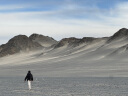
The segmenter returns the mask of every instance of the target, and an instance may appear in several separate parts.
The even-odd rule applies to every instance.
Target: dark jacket
[[[29,70],[24,80],[25,82],[26,80],[29,81],[27,80],[33,81],[33,76]]]

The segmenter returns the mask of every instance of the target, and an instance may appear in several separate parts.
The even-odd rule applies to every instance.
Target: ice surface
[[[23,77],[0,77],[0,92],[1,96],[127,96],[128,92],[128,78],[122,77],[123,78],[117,77],[81,77],[77,78],[71,77],[35,77],[35,79],[32,83],[32,90],[29,91],[27,87],[27,82],[24,83],[23,79],[25,78]]]

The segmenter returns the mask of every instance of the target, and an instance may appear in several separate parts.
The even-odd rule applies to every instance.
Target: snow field
[[[32,82],[32,90],[29,91],[27,88],[27,82],[24,83],[23,79],[25,78],[23,77],[0,77],[0,92],[1,96],[127,96],[128,92],[128,78],[124,77],[81,77],[77,78],[73,77],[35,77],[35,81]]]

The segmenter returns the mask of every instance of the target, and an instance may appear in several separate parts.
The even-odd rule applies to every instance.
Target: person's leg
[[[28,87],[30,91],[31,89],[31,81],[28,80]]]

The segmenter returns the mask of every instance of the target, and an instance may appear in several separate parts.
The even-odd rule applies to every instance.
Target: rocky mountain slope
[[[42,51],[42,48],[46,47],[45,45],[47,45],[47,47],[52,45],[52,44],[56,44],[56,42],[58,42],[53,39],[52,38],[41,35],[35,34],[33,34],[29,37],[28,37],[24,35],[19,35],[14,37],[7,42],[7,43],[0,46],[0,57],[7,56],[5,55],[10,55],[20,52],[26,51],[37,50],[41,49]]]
[[[31,34],[33,35],[29,36],[29,39],[32,40],[32,41],[37,43],[45,47],[48,47],[53,45],[57,43],[58,42],[51,37],[46,36],[37,34]]]
[[[109,42],[120,39],[124,38],[124,39],[128,38],[128,29],[124,28],[121,29],[112,36],[110,38],[107,42]]]
[[[0,46],[0,57],[7,56],[5,55],[10,55],[23,51],[39,50],[43,50],[43,48],[51,48],[52,51],[45,50],[47,51],[42,53],[40,54],[48,53],[46,54],[51,54],[56,55],[53,53],[59,54],[61,55],[74,53],[79,52],[82,50],[81,52],[85,53],[87,53],[84,51],[89,51],[87,54],[87,55],[94,54],[100,54],[96,57],[101,57],[108,56],[112,55],[113,56],[112,54],[118,53],[117,55],[122,53],[122,51],[118,52],[118,50],[121,50],[124,48],[127,49],[128,39],[128,29],[124,28],[123,28],[118,31],[112,36],[108,37],[98,38],[89,37],[77,38],[73,37],[69,38],[65,38],[59,41],[59,42],[55,40],[51,37],[41,35],[37,34],[32,34],[32,35],[28,37],[24,35],[19,35],[14,37],[8,41],[9,42]],[[63,50],[58,50],[61,48],[63,48]],[[99,46],[95,47],[93,47],[97,45]],[[90,50],[93,49],[93,51]],[[123,51],[127,51],[125,50],[123,50]],[[96,55],[92,55],[94,56]]]
[[[32,42],[27,36],[23,35],[20,35],[16,36],[9,40],[8,43],[5,44],[0,46],[0,50],[1,48],[0,53],[0,57],[13,54],[17,53],[21,51],[27,51],[39,48],[39,47],[43,47],[39,44],[34,42]]]
[[[46,41],[42,42],[40,41],[43,40],[42,35],[41,37],[37,34],[34,35],[34,34],[29,37],[22,35],[17,36],[13,38],[6,44],[1,45],[0,48],[0,55],[4,58],[0,58],[1,63],[0,64],[0,75],[7,74],[5,75],[11,74],[15,76],[24,75],[26,71],[31,70],[34,74],[35,75],[45,77],[76,77],[83,77],[88,76],[86,77],[92,76],[96,77],[96,76],[100,77],[105,76],[109,77],[114,76],[120,77],[124,76],[128,76],[128,29],[124,28],[116,32],[116,33],[109,37],[97,38],[90,37],[78,38],[73,37],[69,38],[65,38],[59,41],[59,42],[55,41],[55,43],[48,43],[49,47],[43,46]],[[46,36],[46,38],[49,38],[49,42],[53,42],[54,40]],[[38,48],[38,51],[31,51],[33,50],[37,50]],[[40,38],[41,39],[38,39],[38,35]],[[15,53],[20,53],[18,54]]]

